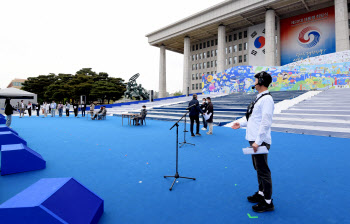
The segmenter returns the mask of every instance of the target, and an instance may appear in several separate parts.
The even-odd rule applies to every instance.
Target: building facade
[[[14,78],[16,79],[13,79],[7,87],[8,88],[12,87],[15,88],[20,89],[22,88],[22,84],[27,80],[25,79],[20,79]]]
[[[202,91],[202,75],[220,73],[231,67],[242,65],[267,66],[278,66],[306,58],[345,50],[349,50],[349,16],[347,0],[255,0],[248,1],[243,0],[232,0],[223,2],[147,35],[149,44],[160,48],[159,96],[164,98],[166,91],[166,50],[172,51],[184,54],[183,81],[183,94]]]

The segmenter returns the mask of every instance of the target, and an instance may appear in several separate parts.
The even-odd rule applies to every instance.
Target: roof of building
[[[36,95],[36,94],[22,90],[15,88],[11,87],[11,88],[0,89],[0,96],[31,96]]]
[[[265,22],[265,14],[266,10],[271,9],[275,10],[276,16],[282,19],[327,7],[334,5],[334,0],[249,0],[227,0],[176,22],[148,34],[146,36],[150,45],[158,47],[165,44],[166,49],[174,52],[183,53],[184,45],[184,37],[189,36],[192,43],[208,39],[217,37],[218,29],[219,25],[226,25],[226,32],[234,31]]]

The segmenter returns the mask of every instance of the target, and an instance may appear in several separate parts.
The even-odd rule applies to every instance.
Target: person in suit
[[[239,122],[235,122],[232,126],[233,129],[238,129],[241,127],[247,127],[246,132],[246,139],[256,153],[259,146],[265,146],[269,151],[271,143],[271,128],[274,109],[274,102],[268,88],[272,81],[272,76],[265,71],[255,74],[255,86],[253,86],[259,93],[256,98],[247,109],[246,116]],[[274,211],[274,206],[272,198],[272,185],[271,172],[268,165],[268,154],[253,154],[252,156],[253,166],[257,173],[258,181],[258,190],[254,195],[247,197],[248,201],[252,203],[258,203],[251,208],[256,212]]]
[[[6,120],[6,126],[9,127],[11,126],[12,121],[12,117],[13,111],[17,110],[10,104],[10,100],[12,99],[8,98],[5,101],[5,114],[7,115]]]
[[[208,106],[206,98],[203,98],[202,100],[202,104],[200,106],[201,110],[202,108],[203,113],[206,113],[207,107]],[[207,123],[203,115],[202,113],[202,116],[203,126],[202,130],[207,130]]]
[[[206,113],[209,115],[210,114],[211,114],[209,119],[207,121],[209,127],[209,131],[207,133],[208,135],[212,135],[213,133],[213,117],[214,113],[213,109],[214,111],[213,105],[211,101],[211,98],[209,97],[207,97],[207,100],[208,104]]]
[[[78,115],[78,104],[79,103],[75,102],[74,101],[73,106],[75,117],[79,116]]]
[[[82,100],[81,107],[82,117],[85,117],[86,105],[87,104],[83,101]]]
[[[199,115],[200,113],[203,114],[203,112],[200,107],[197,98],[197,94],[193,94],[193,98],[189,103],[189,109],[190,125],[191,137],[195,137],[195,135],[193,131],[194,121],[196,121],[196,134],[197,136],[201,136],[201,134],[199,132]]]

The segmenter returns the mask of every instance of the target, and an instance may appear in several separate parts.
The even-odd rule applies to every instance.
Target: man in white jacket
[[[256,153],[259,146],[265,146],[270,150],[271,140],[271,128],[274,109],[274,102],[272,97],[268,90],[269,85],[272,81],[271,75],[265,72],[261,72],[255,75],[255,85],[254,87],[259,93],[255,99],[248,108],[245,118],[240,122],[235,122],[232,127],[234,129],[238,129],[241,127],[247,127],[246,132],[246,140],[248,140]],[[274,206],[271,198],[272,194],[272,184],[271,173],[268,164],[268,154],[253,154],[252,157],[254,167],[257,172],[259,189],[254,195],[247,197],[248,201],[254,203],[259,203],[251,208],[256,212],[274,211]]]

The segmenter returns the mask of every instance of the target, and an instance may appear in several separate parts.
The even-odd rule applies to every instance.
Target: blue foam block
[[[0,114],[0,118],[4,118],[6,117],[2,114]]]
[[[18,135],[18,133],[11,128],[10,128],[5,125],[0,125],[0,132],[9,131],[13,132],[14,134]]]
[[[6,119],[4,118],[0,118],[0,124],[6,124]]]
[[[5,132],[0,132],[0,147],[1,145],[14,144],[22,144],[27,145],[27,142],[17,135],[10,131],[3,131]]]
[[[22,144],[14,144],[10,145],[1,145],[1,176],[5,175],[17,173],[30,171],[44,169],[46,166],[46,162],[40,154],[34,151],[28,147]]]
[[[73,178],[46,178],[40,180],[29,187],[12,198],[0,205],[0,212],[1,222],[14,224],[27,223],[29,219],[31,223],[42,224],[71,223],[69,224],[80,223],[90,223],[94,224],[98,222],[102,215],[104,210],[104,201],[77,181]]]

